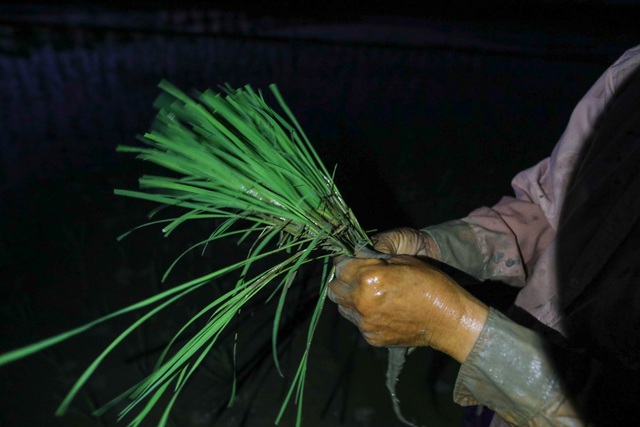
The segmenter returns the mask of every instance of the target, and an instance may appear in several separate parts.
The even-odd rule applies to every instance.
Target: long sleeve
[[[524,285],[537,260],[553,239],[554,233],[539,205],[511,197],[505,197],[496,206],[479,208],[463,219],[453,221],[422,229],[434,239],[440,254],[440,260],[465,272],[481,280],[490,279],[521,287]]]
[[[554,239],[568,185],[582,151],[588,148],[610,101],[625,80],[640,64],[640,46],[628,51],[606,71],[577,105],[563,134],[550,157],[517,175],[512,182],[514,196],[504,198],[494,206],[477,209],[464,218],[424,229],[434,239],[441,255],[441,260],[478,278],[498,280],[522,287],[515,303],[540,323],[563,334],[562,311],[559,304],[556,261],[557,243]],[[486,324],[469,356],[459,371],[453,399],[461,405],[485,405],[501,416],[493,421],[495,425],[503,421],[514,425],[537,426],[579,426],[584,425],[568,400],[546,351],[546,343],[540,335],[515,323],[492,309]]]
[[[599,126],[599,121],[608,103],[624,80],[640,64],[640,46],[628,51],[601,76],[575,107],[566,129],[550,156],[532,167],[516,175],[512,181],[514,196],[505,197],[492,207],[480,207],[461,219],[423,229],[433,237],[440,251],[442,261],[462,270],[479,279],[493,279],[521,287],[529,283],[539,261],[548,252],[553,253],[552,243],[558,223],[566,189],[581,152]],[[556,286],[550,274],[536,280],[551,282],[548,287]],[[548,254],[543,268],[548,271],[553,267]]]
[[[507,423],[519,426],[580,426],[585,425],[563,392],[560,379],[554,371],[553,362],[546,356],[545,343],[535,332],[518,325],[506,318],[499,312],[491,309],[486,323],[467,360],[460,370],[454,391],[454,400],[459,404],[465,406],[483,404],[491,408]]]

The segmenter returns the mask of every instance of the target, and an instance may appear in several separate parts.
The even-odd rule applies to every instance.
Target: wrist
[[[440,342],[435,347],[449,355],[461,364],[465,363],[484,327],[489,314],[489,308],[483,303],[472,296],[468,295],[459,314],[455,325],[447,331],[444,331],[444,335]]]
[[[441,252],[438,245],[436,241],[433,237],[429,232],[424,230],[419,230],[420,234],[423,236],[422,241],[422,245],[421,250],[416,254],[420,256],[425,256],[434,259],[441,260]]]

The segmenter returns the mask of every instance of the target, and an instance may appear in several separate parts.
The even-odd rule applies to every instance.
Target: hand
[[[427,233],[410,228],[405,227],[386,231],[373,236],[374,248],[380,252],[390,254],[397,254],[417,256],[424,256],[432,258],[439,259],[440,255],[439,251],[435,242]]]
[[[366,340],[374,346],[398,346],[402,347],[431,346],[450,355],[463,364],[481,331],[488,314],[488,308],[461,287],[445,274],[416,258],[408,256],[397,256],[385,259],[342,258],[337,262],[335,278],[329,285],[329,298],[338,304],[339,312],[358,327]]]

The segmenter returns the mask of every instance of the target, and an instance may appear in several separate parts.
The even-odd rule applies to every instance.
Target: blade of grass
[[[295,389],[295,400],[298,404],[297,425],[301,423],[305,375],[312,338],[324,303],[329,258],[335,254],[350,255],[370,241],[343,200],[326,168],[276,87],[269,87],[284,115],[279,114],[268,106],[261,91],[255,91],[249,86],[235,90],[227,85],[219,95],[209,91],[190,97],[165,80],[159,85],[164,91],[154,104],[158,111],[153,129],[139,138],[144,143],[142,147],[121,146],[116,149],[168,169],[171,176],[144,175],[139,181],[141,191],[115,190],[117,195],[137,198],[159,204],[150,214],[150,219],[170,206],[187,211],[168,220],[152,221],[148,224],[164,224],[163,233],[168,236],[184,223],[196,219],[211,219],[223,222],[207,238],[193,245],[176,258],[166,271],[163,281],[187,253],[217,240],[236,237],[240,243],[255,233],[257,237],[245,259],[179,285],[76,329],[0,356],[0,365],[28,355],[76,335],[101,322],[143,308],[149,310],[116,337],[83,373],[63,402],[57,413],[64,412],[73,398],[106,356],[134,330],[174,302],[215,279],[231,273],[240,274],[235,287],[208,303],[179,329],[160,356],[153,372],[126,393],[108,403],[108,408],[127,396],[131,401],[120,414],[122,418],[139,405],[143,405],[131,424],[140,426],[165,393],[174,392],[160,419],[160,426],[168,422],[169,412],[180,392],[222,333],[247,302],[272,282],[271,297],[280,292],[272,332],[272,352],[277,370],[281,372],[276,350],[279,325],[286,302],[287,291],[293,284],[296,273],[304,265],[316,260],[324,260],[323,275],[318,300],[309,325],[306,347],[284,403],[278,416],[279,421]],[[206,324],[192,335],[182,347],[176,348],[176,340],[207,316]],[[254,274],[254,262],[272,262],[272,267]],[[317,248],[327,251],[320,255],[312,255]],[[279,238],[274,250],[270,248],[277,234]],[[234,381],[230,402],[236,393]]]

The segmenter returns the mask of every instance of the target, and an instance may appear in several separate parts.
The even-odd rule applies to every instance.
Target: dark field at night
[[[148,130],[155,113],[152,107],[162,78],[183,89],[250,85],[259,89],[275,82],[328,168],[337,165],[335,180],[349,206],[367,231],[403,226],[420,227],[463,216],[476,207],[493,204],[510,193],[510,177],[547,156],[561,134],[575,104],[609,64],[640,41],[640,28],[631,26],[640,9],[611,6],[546,2],[535,16],[498,7],[473,14],[450,7],[416,16],[407,5],[390,14],[375,2],[369,11],[331,4],[304,14],[292,4],[274,11],[193,3],[109,7],[71,2],[63,6],[0,6],[0,352],[70,329],[245,256],[248,246],[225,240],[182,259],[164,284],[159,280],[177,255],[215,230],[216,222],[187,224],[165,239],[158,225],[142,229],[117,242],[120,235],[145,222],[153,204],[113,195],[114,188],[137,189],[137,177],[157,169],[114,150],[118,144],[134,144],[136,136]],[[148,374],[170,337],[209,299],[234,283],[231,278],[211,284],[145,325],[108,358],[77,397],[67,415],[56,419],[54,410],[81,373],[110,341],[136,318],[136,313],[108,322],[62,344],[0,369],[0,426],[115,426],[118,406],[98,419],[89,415]],[[242,313],[180,397],[170,422],[174,426],[272,426],[302,351],[310,312],[317,291],[319,271],[312,265],[299,275],[282,327],[280,353],[285,379],[278,377],[271,356],[271,320],[276,304],[258,301]],[[398,427],[384,383],[387,351],[370,347],[327,301],[311,354],[304,401],[304,426]],[[412,353],[398,385],[405,416],[428,427],[460,425],[463,411],[450,400],[458,364],[425,348]],[[226,409],[233,373],[234,332],[238,332],[236,370],[240,388],[235,406]],[[294,426],[295,406],[290,407],[281,426]]]

